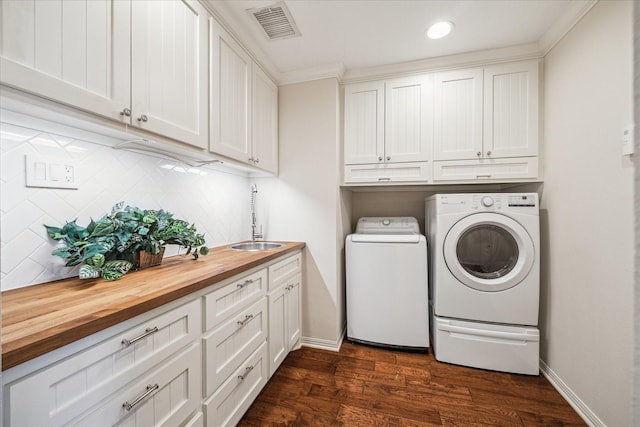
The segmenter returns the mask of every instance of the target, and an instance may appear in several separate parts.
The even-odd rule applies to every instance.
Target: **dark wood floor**
[[[494,372],[463,367],[437,362],[432,355],[386,350],[344,342],[339,353],[307,348],[291,352],[242,419],[238,426],[492,426],[582,426],[586,424],[543,376],[529,376]]]

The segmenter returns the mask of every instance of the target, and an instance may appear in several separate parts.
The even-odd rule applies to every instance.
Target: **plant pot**
[[[162,247],[160,251],[156,256],[146,251],[139,251],[135,254],[134,259],[134,264],[136,269],[142,269],[154,266],[161,264],[165,250],[165,247]]]

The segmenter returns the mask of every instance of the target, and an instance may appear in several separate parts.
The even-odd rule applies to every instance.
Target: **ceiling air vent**
[[[283,1],[264,7],[246,10],[257,22],[261,27],[266,35],[271,40],[282,39],[292,37],[300,36],[301,34],[284,2]]]

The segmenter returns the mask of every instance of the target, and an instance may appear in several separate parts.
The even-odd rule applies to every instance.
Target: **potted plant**
[[[186,248],[186,254],[192,254],[195,259],[208,253],[203,234],[198,234],[194,225],[182,220],[174,218],[172,214],[163,210],[144,210],[136,207],[126,206],[121,202],[115,205],[110,212],[96,221],[92,220],[86,228],[78,225],[75,220],[67,223],[61,228],[45,225],[48,235],[53,239],[60,241],[60,246],[52,253],[67,260],[65,265],[72,266],[82,264],[79,274],[80,278],[95,278],[101,276],[108,280],[116,280],[133,268],[143,268],[160,263],[165,245],[176,244]]]

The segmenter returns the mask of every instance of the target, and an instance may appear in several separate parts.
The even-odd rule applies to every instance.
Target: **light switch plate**
[[[25,158],[26,182],[26,187],[52,188],[69,189],[78,189],[77,180],[77,167],[74,161],[68,159],[64,159],[26,155]]]
[[[634,125],[629,125],[624,128],[622,134],[622,155],[629,155],[634,154]]]

